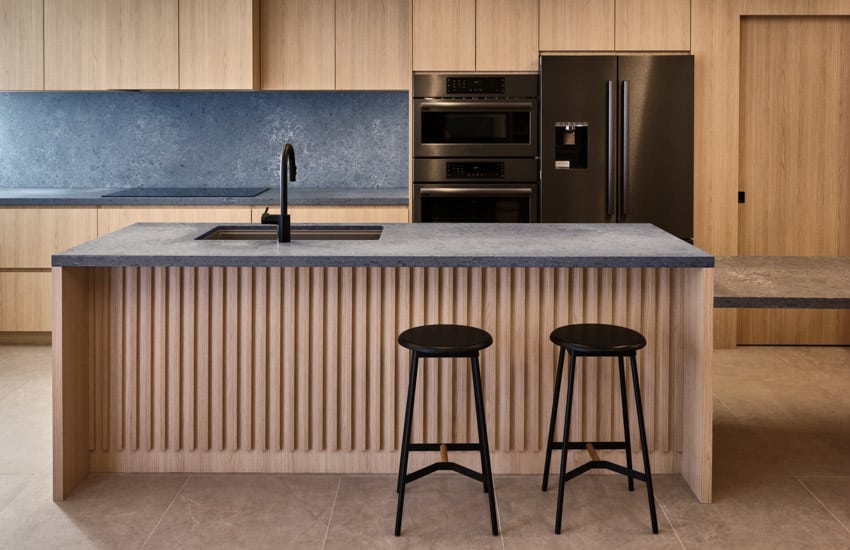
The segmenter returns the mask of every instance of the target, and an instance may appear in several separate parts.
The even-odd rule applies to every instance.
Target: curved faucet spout
[[[280,160],[280,194],[281,210],[280,217],[278,221],[278,242],[291,242],[290,230],[291,226],[288,211],[288,182],[296,180],[296,166],[294,148],[290,143],[286,143],[282,150]]]

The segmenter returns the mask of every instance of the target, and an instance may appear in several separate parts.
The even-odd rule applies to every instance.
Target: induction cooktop
[[[241,187],[237,188],[229,187],[136,187],[112,192],[102,195],[102,197],[142,197],[146,198],[167,197],[254,197],[268,190],[268,187]]]

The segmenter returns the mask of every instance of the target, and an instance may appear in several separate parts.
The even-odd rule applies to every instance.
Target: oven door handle
[[[471,188],[455,188],[429,187],[420,189],[420,194],[426,196],[449,195],[482,196],[528,196],[532,195],[532,190],[528,188],[483,188],[479,187]]]
[[[454,101],[423,101],[420,105],[420,111],[442,110],[446,110],[483,111],[481,110],[491,111],[495,109],[515,111],[528,111],[534,108],[533,102],[512,102],[492,101],[486,102]]]

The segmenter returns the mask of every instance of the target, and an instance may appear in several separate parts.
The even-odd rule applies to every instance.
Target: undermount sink
[[[382,234],[383,226],[332,225],[300,226],[291,227],[291,240],[378,240]],[[226,226],[218,226],[197,237],[196,240],[264,240],[277,241],[277,225],[228,225]]]

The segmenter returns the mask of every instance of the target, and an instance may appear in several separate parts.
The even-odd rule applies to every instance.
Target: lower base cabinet
[[[49,270],[37,271],[17,271],[0,271],[0,332],[47,332],[51,330],[51,274]]]

